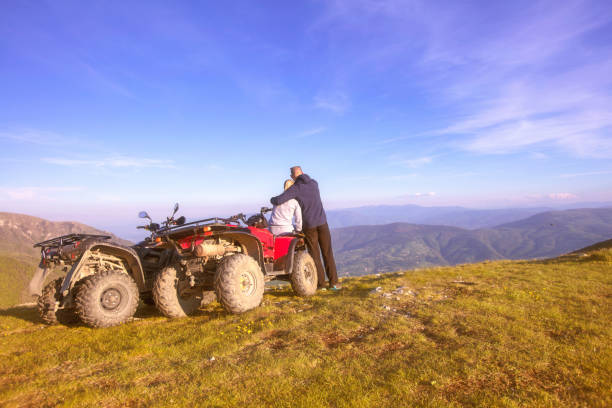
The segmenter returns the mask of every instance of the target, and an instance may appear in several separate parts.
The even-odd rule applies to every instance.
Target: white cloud
[[[55,158],[43,158],[42,161],[46,163],[63,166],[76,167],[92,167],[125,168],[173,168],[175,167],[172,160],[153,159],[124,156],[116,156],[102,159],[77,159]]]
[[[342,114],[346,112],[350,107],[351,103],[349,97],[345,93],[341,92],[333,92],[331,93],[321,94],[316,96],[314,99],[315,107],[318,109],[327,110],[337,114]]]
[[[428,156],[410,159],[405,159],[397,158],[395,155],[390,158],[392,160],[393,164],[402,166],[410,168],[417,168],[423,166],[432,162],[433,158]]]
[[[570,178],[579,177],[590,176],[605,175],[612,174],[612,170],[608,171],[597,171],[585,172],[577,173],[563,174],[559,177],[566,178]]]
[[[417,198],[426,197],[432,197],[436,196],[436,192],[417,192],[415,193],[408,194],[404,197],[413,197]]]
[[[44,199],[52,199],[52,195],[60,193],[67,193],[80,191],[83,189],[79,187],[0,187],[0,197],[11,200],[19,201],[23,200]]]
[[[549,156],[543,153],[539,152],[531,152],[529,155],[530,158],[537,160],[545,160],[549,158]]]
[[[20,143],[26,143],[45,146],[62,145],[73,143],[75,141],[53,132],[34,129],[19,129],[21,130],[0,131],[0,139],[12,141]]]
[[[206,169],[215,172],[217,172],[225,170],[223,167],[217,164],[212,163],[206,165]]]
[[[302,138],[306,137],[311,136],[325,132],[328,129],[325,127],[318,127],[316,128],[310,129],[302,132],[297,135],[297,138]]]
[[[401,181],[406,180],[413,179],[418,175],[414,173],[410,173],[408,174],[403,174],[393,175],[386,177],[386,180],[397,181]]]
[[[565,193],[551,193],[547,195],[548,198],[554,200],[570,200],[578,198],[576,194],[564,192]]]

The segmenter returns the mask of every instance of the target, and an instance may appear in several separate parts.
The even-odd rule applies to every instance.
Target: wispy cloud
[[[438,194],[435,192],[416,192],[414,193],[410,193],[397,197],[398,198],[403,198],[401,199],[410,198],[421,198],[434,197]]]
[[[612,157],[612,70],[612,42],[593,42],[589,36],[612,21],[612,10],[607,2],[540,0],[517,8],[510,3],[496,3],[491,9],[475,4],[451,2],[441,7],[430,2],[415,0],[337,0],[328,2],[327,11],[313,26],[314,31],[332,27],[338,32],[357,36],[372,32],[363,26],[376,26],[376,35],[360,42],[352,66],[358,64],[363,68],[395,74],[401,66],[423,90],[425,98],[435,104],[445,116],[447,125],[422,132],[418,136],[425,138],[440,137],[439,145],[484,154],[530,153],[535,146],[560,150],[579,157]],[[415,136],[400,136],[382,141],[389,144]],[[492,25],[490,12],[495,14],[495,21]],[[363,69],[355,73],[363,75]]]
[[[110,75],[106,74],[99,68],[94,67],[93,65],[81,59],[77,58],[78,64],[82,67],[84,72],[88,75],[91,81],[96,84],[102,89],[107,89],[122,96],[134,99],[135,95],[117,80],[110,77]]]
[[[422,193],[419,192],[412,194],[412,196],[417,197],[432,197],[436,195],[436,193],[434,192],[428,192]]]
[[[341,92],[331,92],[317,95],[314,99],[314,106],[318,109],[326,110],[338,114],[342,114],[346,112],[350,108],[351,104],[349,97],[345,93]]]
[[[389,159],[392,164],[405,167],[412,168],[416,168],[421,167],[430,163],[433,161],[433,157],[429,156],[420,157],[408,159],[403,158],[396,155],[392,155]]]
[[[212,164],[207,164],[205,167],[207,170],[215,172],[225,171],[226,169],[223,167],[217,164],[211,163]]]
[[[57,133],[48,131],[33,129],[21,129],[19,130],[8,130],[0,131],[0,139],[2,139],[20,143],[24,143],[48,146],[66,145],[75,142],[75,140],[66,137]]]
[[[399,174],[388,176],[385,178],[386,180],[395,181],[401,181],[406,180],[413,179],[418,175],[414,173],[410,173],[408,174]]]
[[[600,9],[583,2],[571,1],[554,8],[547,7],[547,2],[538,3],[527,9],[525,18],[502,24],[496,35],[485,38],[470,37],[466,46],[460,47],[450,39],[454,35],[452,26],[438,35],[451,40],[445,44],[439,41],[428,53],[425,65],[443,66],[449,80],[444,82],[448,89],[440,94],[461,106],[460,116],[447,127],[439,130],[439,134],[456,135],[454,145],[474,152],[500,154],[527,151],[537,145],[561,149],[573,155],[591,157],[612,157],[612,140],[610,133],[612,126],[612,95],[609,90],[612,85],[612,60],[609,56],[612,50],[609,45],[596,51],[588,49],[582,39],[592,30],[612,21],[610,10]]]
[[[578,195],[571,193],[564,192],[562,193],[551,193],[547,195],[548,198],[552,200],[569,200],[578,198]]]
[[[42,161],[46,163],[63,166],[76,167],[94,167],[101,168],[105,167],[112,168],[175,168],[174,162],[171,160],[140,158],[125,156],[116,156],[102,159],[80,159],[58,158],[43,158]]]
[[[77,192],[83,189],[79,187],[0,187],[0,198],[18,201],[21,200],[44,199],[52,199],[52,195],[60,193]]]
[[[585,172],[575,173],[563,174],[559,177],[564,178],[568,178],[583,177],[590,176],[607,175],[612,174],[612,170],[607,170],[609,171],[597,171]]]
[[[313,136],[324,132],[328,129],[325,127],[317,127],[302,132],[297,135],[296,137],[298,138],[302,138],[310,136]]]

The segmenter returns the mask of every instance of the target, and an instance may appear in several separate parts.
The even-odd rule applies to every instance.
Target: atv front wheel
[[[131,276],[119,270],[105,270],[83,279],[76,293],[76,312],[83,322],[92,327],[108,327],[121,324],[132,318],[137,308],[139,300],[139,294],[137,286]]]
[[[265,282],[263,273],[256,260],[249,256],[244,254],[236,254],[224,258],[218,267],[215,277],[215,290],[218,300],[227,311],[231,313],[242,313],[259,306],[263,298],[264,288]]]
[[[291,285],[295,293],[300,296],[311,296],[316,293],[318,280],[316,266],[312,257],[305,251],[300,251],[295,254],[294,259],[293,270],[290,277],[291,281]]]
[[[60,323],[63,324],[69,324],[78,322],[78,317],[73,308],[63,309],[59,309],[59,300],[63,279],[63,277],[50,282],[43,288],[41,296],[38,297],[37,306],[41,317],[44,323],[51,325]]]
[[[184,288],[187,290],[181,290],[183,285],[184,286],[189,284],[179,279],[179,272],[177,266],[168,266],[163,268],[156,278],[153,289],[153,296],[156,306],[164,316],[172,318],[178,318],[187,316],[193,314],[201,305],[203,301],[203,291],[189,288]]]

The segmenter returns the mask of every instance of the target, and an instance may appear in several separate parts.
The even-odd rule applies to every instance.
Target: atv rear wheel
[[[132,318],[137,308],[139,300],[139,293],[136,284],[131,276],[119,270],[105,270],[83,279],[76,293],[76,312],[83,322],[92,327],[108,327],[121,324]]]
[[[200,290],[190,290],[181,292],[181,287],[184,282],[179,279],[179,268],[176,266],[167,266],[160,271],[156,278],[153,289],[153,296],[156,306],[164,316],[172,318],[178,318],[190,315],[197,311],[203,302],[203,292]]]
[[[41,317],[44,323],[51,325],[60,323],[63,324],[69,324],[78,322],[78,317],[73,308],[63,309],[59,309],[59,300],[63,279],[64,278],[59,278],[50,282],[43,288],[42,292],[37,301],[37,306]]]
[[[316,266],[312,257],[305,251],[300,251],[295,254],[293,268],[290,278],[291,280],[291,285],[295,293],[300,296],[311,296],[316,293],[318,280]]]
[[[215,290],[218,300],[227,311],[231,313],[242,313],[259,306],[263,298],[264,288],[265,282],[263,273],[256,260],[249,256],[244,254],[235,254],[224,258],[219,265],[215,277]]]

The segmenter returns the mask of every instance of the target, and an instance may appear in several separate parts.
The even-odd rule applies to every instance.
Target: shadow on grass
[[[143,303],[141,303],[138,308],[134,316],[134,318],[143,319],[155,317],[162,317],[163,315],[157,309],[154,305],[150,305]]]
[[[35,324],[44,324],[44,323],[40,316],[36,306],[16,306],[5,309],[0,309],[0,317],[11,317]],[[143,319],[155,317],[161,317],[162,315],[154,306],[141,303],[138,308],[134,316],[136,318]],[[61,325],[69,327],[85,327],[85,325],[79,321],[67,323],[65,322],[60,323]]]
[[[37,308],[34,306],[17,306],[5,309],[0,309],[0,317],[11,317],[19,319],[36,324],[43,323],[43,322],[39,315]]]

